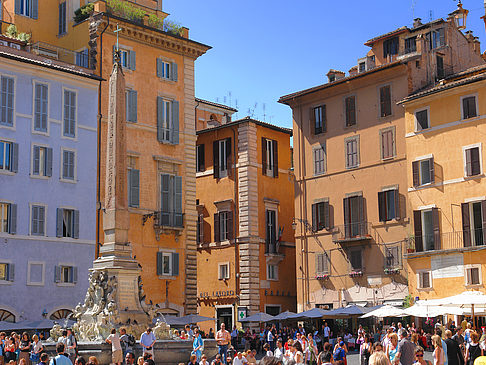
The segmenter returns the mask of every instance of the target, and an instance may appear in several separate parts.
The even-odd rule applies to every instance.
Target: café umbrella
[[[390,305],[383,305],[383,306],[365,314],[360,317],[361,318],[376,317],[380,318],[391,317],[401,317],[405,315],[404,310]]]
[[[329,311],[318,308],[313,308],[311,309],[297,314],[291,319],[315,319],[322,318],[326,316],[330,313]]]
[[[257,322],[259,323],[270,322],[275,320],[275,317],[263,312],[259,312],[240,320],[240,322]]]
[[[289,311],[285,311],[275,316],[274,319],[275,320],[281,321],[284,320],[294,319],[297,314]]]

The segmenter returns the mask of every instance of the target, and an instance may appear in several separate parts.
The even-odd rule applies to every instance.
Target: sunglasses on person
[[[422,357],[425,355],[421,354],[416,354],[416,357]]]

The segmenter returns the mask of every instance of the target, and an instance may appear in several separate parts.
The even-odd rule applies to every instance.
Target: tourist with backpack
[[[127,328],[121,327],[120,330],[120,340],[123,352],[123,356],[124,360],[127,354],[128,353],[133,353],[133,346],[134,346],[136,342],[134,336],[130,334],[127,334],[126,329]]]
[[[346,365],[346,352],[344,347],[345,345],[344,341],[340,341],[334,350],[333,357],[334,362],[341,361],[343,361]]]

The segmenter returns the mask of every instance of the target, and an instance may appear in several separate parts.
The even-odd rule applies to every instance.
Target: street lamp
[[[293,230],[296,230],[297,228],[297,223],[299,222],[303,224],[306,231],[309,232],[314,233],[313,226],[306,220],[294,217],[292,221],[292,226]]]
[[[459,30],[462,30],[466,28],[466,21],[469,10],[463,9],[461,0],[459,0],[458,3],[458,8],[453,12],[448,15],[453,18],[454,21],[456,26]]]

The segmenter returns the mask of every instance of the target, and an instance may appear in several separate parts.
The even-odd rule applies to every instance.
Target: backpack
[[[128,340],[127,342],[130,347],[134,346],[136,343],[134,336],[132,334],[128,334],[127,336]]]
[[[340,348],[337,348],[334,353],[333,356],[334,361],[339,361],[343,359],[344,357],[344,349]]]

